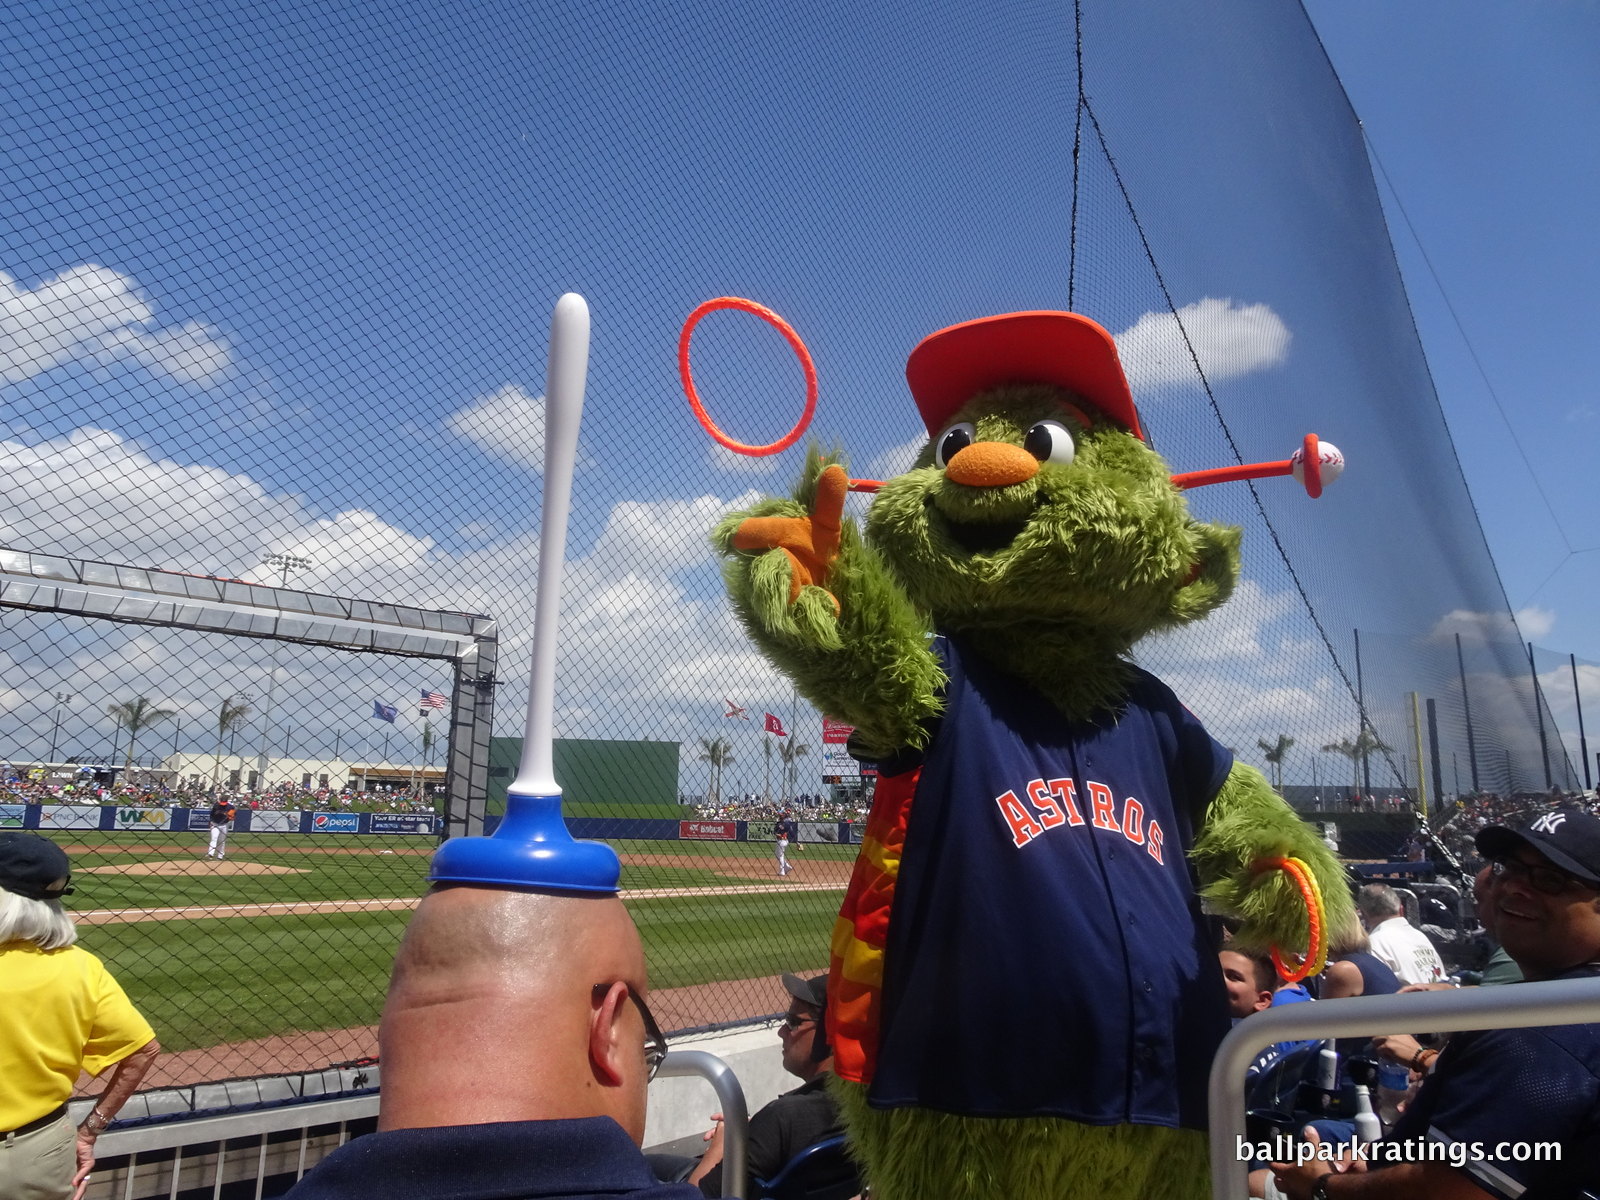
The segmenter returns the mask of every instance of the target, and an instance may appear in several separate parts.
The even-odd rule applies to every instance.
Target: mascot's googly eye
[[[1053,420],[1046,420],[1035,424],[1027,431],[1023,447],[1034,457],[1042,462],[1049,462],[1068,466],[1075,460],[1076,448],[1070,431],[1061,423]]]
[[[974,442],[976,434],[975,426],[969,422],[961,422],[950,427],[941,434],[937,441],[934,456],[934,466],[943,469],[957,453]]]

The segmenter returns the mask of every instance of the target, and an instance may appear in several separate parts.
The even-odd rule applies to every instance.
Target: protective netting
[[[619,839],[627,888],[674,891],[634,899],[664,1026],[681,1028],[778,1010],[777,972],[821,969],[850,849],[816,842],[860,810],[861,793],[812,713],[751,649],[726,605],[706,535],[720,514],[791,485],[801,453],[745,460],[714,448],[683,405],[672,357],[680,322],[709,296],[746,294],[781,311],[811,347],[823,382],[813,439],[846,448],[855,474],[879,478],[907,467],[923,435],[901,378],[907,350],[934,328],[993,312],[1074,306],[1116,332],[1151,441],[1178,471],[1288,456],[1308,429],[1338,443],[1348,476],[1314,504],[1287,479],[1191,492],[1200,515],[1245,526],[1245,579],[1231,604],[1202,625],[1139,650],[1240,756],[1336,798],[1416,785],[1409,693],[1434,700],[1446,803],[1471,787],[1512,792],[1575,784],[1553,722],[1542,753],[1532,679],[1415,338],[1355,119],[1304,15],[1295,5],[1092,3],[1075,15],[1056,4],[787,6],[727,0],[646,9],[587,3],[311,3],[27,6],[9,20],[7,223],[0,302],[4,546],[494,617],[501,643],[494,734],[521,735],[537,553],[546,319],[557,294],[580,290],[594,309],[594,341],[570,535],[557,698],[558,738],[678,745],[677,788],[644,801],[601,771],[579,816],[711,822],[755,841]],[[167,810],[164,832],[88,829],[69,835],[98,909],[138,909],[84,930],[183,1060],[167,1079],[309,1068],[370,1052],[386,966],[405,913],[362,904],[417,896],[425,861],[406,835],[235,831],[225,874],[171,810],[212,788],[283,811],[394,813],[431,804],[451,715],[418,716],[423,692],[451,693],[450,665],[6,610],[0,628],[8,693],[0,733],[14,803],[99,785],[119,811]],[[748,318],[717,314],[695,336],[695,373],[716,420],[747,442],[776,439],[800,412],[801,375],[777,334]],[[792,876],[774,879],[769,820],[793,796],[807,824]],[[314,902],[338,907],[209,915],[219,904]]]

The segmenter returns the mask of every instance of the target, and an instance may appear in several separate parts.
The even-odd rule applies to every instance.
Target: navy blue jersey
[[[1468,1032],[1453,1035],[1440,1056],[1434,1070],[1385,1141],[1394,1142],[1424,1139],[1447,1143],[1480,1143],[1488,1159],[1465,1162],[1461,1168],[1478,1186],[1505,1200],[1576,1196],[1580,1188],[1600,1189],[1600,1023]],[[1510,1143],[1560,1142],[1562,1161],[1513,1161]],[[1565,973],[1560,979],[1600,976],[1600,966],[1591,964]],[[1387,1165],[1379,1145],[1375,1166]],[[1504,1142],[1505,1155],[1495,1154]]]
[[[1204,1128],[1207,1071],[1229,1023],[1224,985],[1186,856],[1197,825],[1231,769],[1232,758],[1159,680],[1136,669],[1126,703],[1114,716],[1070,723],[1038,692],[942,639],[936,643],[949,676],[945,714],[928,747],[911,805],[886,939],[879,1055],[868,1098],[878,1108],[911,1105],[981,1116],[1056,1115],[1094,1124],[1134,1123]]]

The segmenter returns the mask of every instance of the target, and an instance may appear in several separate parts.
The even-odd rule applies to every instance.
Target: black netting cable
[[[1169,312],[1174,318],[1211,409],[1237,463],[1242,464],[1244,459],[1220,408],[1176,307],[1139,217],[1094,110],[1085,97],[1080,103],[1080,111],[1087,114],[1129,215]],[[1298,574],[1276,529],[1266,511],[1254,482],[1245,480],[1257,512],[1326,650],[1330,661],[1344,683],[1352,701],[1356,700],[1357,691],[1341,663],[1305,586]]]
[[[1069,270],[1067,308],[1074,311],[1080,181],[1082,122],[1086,102],[1084,86],[1081,0],[1074,0],[1074,36],[1077,101],[1075,108],[1074,131],[1072,154],[1072,195],[1069,240]]]

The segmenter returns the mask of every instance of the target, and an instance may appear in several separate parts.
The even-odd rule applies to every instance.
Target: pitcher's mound
[[[224,859],[220,861],[203,857],[195,859],[148,861],[88,868],[81,873],[92,874],[153,875],[160,876],[194,876],[211,874],[226,875],[246,875],[306,873],[306,870],[257,862]]]

